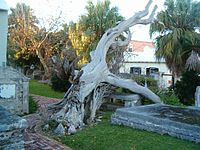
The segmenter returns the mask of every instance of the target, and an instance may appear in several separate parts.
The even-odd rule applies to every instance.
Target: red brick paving
[[[54,140],[48,138],[38,133],[32,133],[28,131],[26,131],[24,136],[26,140],[27,138],[28,140],[27,142],[25,139],[25,150],[69,150],[71,149]]]
[[[45,114],[48,114],[47,109],[47,105],[51,103],[57,102],[60,100],[58,99],[45,97],[41,96],[33,95],[32,94],[33,100],[37,101],[39,105],[38,112],[34,114],[29,115],[24,117],[28,122],[29,126],[28,130],[27,128],[24,134],[25,146],[25,150],[71,150],[69,147],[65,146],[58,142],[54,140],[44,136],[33,129],[42,122],[40,121],[43,120],[45,116]]]

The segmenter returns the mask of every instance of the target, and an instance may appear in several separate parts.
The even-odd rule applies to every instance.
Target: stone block
[[[16,150],[23,150],[24,148],[23,132],[28,126],[28,124],[26,120],[16,115],[11,113],[2,107],[0,106],[0,142],[0,149],[7,150],[15,149]]]
[[[59,135],[65,135],[65,129],[62,124],[63,123],[59,123],[59,124],[54,131],[54,133],[58,134]]]

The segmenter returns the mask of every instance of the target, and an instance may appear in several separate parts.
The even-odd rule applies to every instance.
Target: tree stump
[[[52,118],[61,123],[66,127],[66,132],[70,131],[67,129],[78,129],[83,127],[85,123],[89,123],[94,122],[96,111],[101,105],[103,102],[103,98],[107,96],[111,93],[112,86],[125,88],[135,93],[142,95],[156,103],[161,103],[160,98],[150,90],[147,88],[139,85],[135,82],[133,80],[125,79],[119,77],[109,71],[106,61],[106,55],[111,45],[120,46],[127,46],[131,38],[131,34],[128,29],[133,26],[139,24],[147,24],[153,21],[153,17],[155,13],[157,6],[153,6],[155,7],[149,16],[149,8],[152,4],[152,0],[149,0],[144,10],[136,13],[129,19],[121,22],[116,26],[106,31],[100,40],[95,50],[90,53],[91,59],[90,63],[83,67],[82,68],[78,75],[74,78],[74,82],[71,87],[66,93],[62,101],[52,105],[48,108],[52,108],[55,112],[52,117]],[[124,41],[119,38],[121,34],[125,34],[126,31],[127,37]],[[147,15],[148,19],[144,19]]]

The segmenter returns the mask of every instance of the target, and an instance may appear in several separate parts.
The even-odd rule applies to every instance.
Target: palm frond
[[[194,51],[192,51],[190,56],[189,57],[186,62],[186,69],[190,70],[194,70],[195,71],[200,72],[200,58],[198,54],[199,53],[197,53]]]

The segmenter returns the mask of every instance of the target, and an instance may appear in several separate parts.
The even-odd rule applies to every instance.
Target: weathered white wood
[[[135,25],[138,24],[147,24],[151,22],[152,22],[155,11],[157,7],[155,6],[150,16],[146,19],[141,19],[146,16],[147,16],[149,12],[149,8],[152,2],[152,0],[150,0],[144,10],[135,14],[134,16],[120,23],[115,27],[111,29],[108,30],[103,36],[99,42],[96,48],[96,50],[92,52],[91,57],[91,61],[89,64],[82,68],[83,72],[83,74],[80,79],[81,84],[82,82],[81,91],[82,91],[81,95],[81,99],[84,100],[85,97],[94,89],[95,85],[101,83],[99,82],[104,82],[108,75],[111,74],[108,69],[106,62],[106,55],[109,48],[115,41],[116,38],[126,30],[130,27]],[[118,46],[119,45],[121,46],[128,43],[127,41],[130,41],[131,37],[130,33],[129,31],[128,40],[125,42],[119,42]],[[108,80],[107,81],[109,84]],[[144,93],[139,93],[142,94]]]
[[[139,85],[135,82],[131,80],[123,79],[111,73],[108,68],[106,61],[106,55],[109,49],[113,44],[119,46],[124,46],[128,44],[131,38],[131,35],[129,31],[126,41],[121,41],[120,39],[116,40],[123,32],[128,30],[132,26],[139,24],[146,24],[150,23],[153,19],[154,14],[157,7],[155,6],[153,10],[147,19],[142,18],[148,16],[149,12],[149,8],[153,0],[149,0],[149,1],[144,10],[137,13],[127,20],[120,22],[116,27],[112,28],[105,32],[98,44],[95,50],[90,53],[91,57],[91,62],[82,68],[80,72],[80,76],[75,79],[76,81],[68,91],[65,96],[62,102],[55,104],[52,108],[58,108],[62,107],[62,109],[55,113],[52,117],[58,121],[63,123],[69,128],[81,128],[84,124],[84,120],[91,122],[94,120],[95,115],[96,111],[100,106],[102,104],[102,100],[105,95],[109,90],[106,85],[111,85],[128,89],[134,92],[142,95],[150,99],[156,103],[161,103],[160,98],[147,88],[143,87]],[[89,114],[89,118],[85,116]]]
[[[147,88],[137,84],[137,83],[132,80],[127,79],[123,79],[112,74],[109,74],[106,81],[111,84],[116,86],[124,88],[129,89],[129,90],[142,95],[156,103],[161,103],[160,98],[150,90]]]

